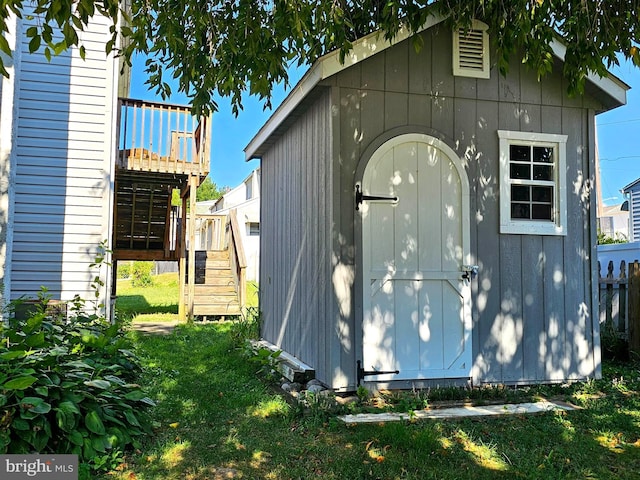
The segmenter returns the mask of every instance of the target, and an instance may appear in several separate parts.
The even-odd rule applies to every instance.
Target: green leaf
[[[29,387],[38,380],[37,378],[32,376],[23,376],[10,380],[3,385],[3,388],[7,390],[23,390]]]
[[[34,335],[29,336],[26,341],[26,344],[31,347],[37,347],[42,346],[45,342],[45,332],[42,331]]]
[[[12,427],[17,430],[29,430],[30,428],[30,423],[27,421],[23,419],[19,418],[15,418],[12,423]]]
[[[156,405],[155,401],[148,397],[147,397],[140,399],[141,402],[153,407],[157,406]]]
[[[20,401],[20,405],[23,409],[32,412],[30,413],[43,414],[48,413],[51,409],[51,405],[39,397],[25,397]]]
[[[47,397],[49,392],[48,388],[44,386],[39,386],[41,387],[36,387],[35,390],[37,394],[43,397]]]
[[[110,448],[110,444],[109,446],[105,445],[104,439],[105,438],[101,436],[99,437],[93,437],[91,440],[91,444],[94,450],[104,453],[108,447],[109,448]]]
[[[10,351],[4,352],[0,355],[0,359],[5,360],[13,360],[22,357],[24,357],[26,352],[23,350],[16,350],[14,351]]]
[[[139,390],[135,390],[125,394],[124,398],[128,400],[138,401],[141,400],[146,397],[145,393],[143,391]]]
[[[137,418],[134,413],[130,410],[126,410],[124,414],[125,414],[125,417],[130,424],[136,426],[140,427],[140,424]]]
[[[70,432],[68,436],[69,439],[74,445],[81,446],[83,445],[83,437],[81,433],[76,430],[71,432]]]
[[[64,401],[59,404],[57,409],[66,412],[64,413],[76,414],[80,414],[80,411],[76,405],[76,404],[70,401]]]
[[[50,438],[50,435],[47,434],[44,429],[36,431],[32,443],[36,451],[39,452],[43,450],[47,445]]]
[[[85,438],[83,442],[83,454],[84,458],[90,459],[96,456],[96,453],[92,446],[91,440],[87,438]]]
[[[101,389],[107,389],[111,387],[111,383],[105,380],[104,380],[96,379],[98,380],[85,381],[84,383],[85,385]]]
[[[12,56],[12,51],[7,41],[4,37],[4,35],[0,35],[0,50],[4,53],[9,56]]]
[[[88,430],[96,434],[101,435],[105,434],[105,428],[103,423],[100,417],[96,411],[90,411],[85,417],[85,424]]]

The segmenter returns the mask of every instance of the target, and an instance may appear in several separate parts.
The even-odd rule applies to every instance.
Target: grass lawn
[[[256,365],[246,360],[233,338],[230,322],[204,325],[180,326],[169,336],[136,336],[137,350],[149,370],[142,381],[159,404],[152,413],[157,426],[155,434],[117,470],[107,477],[118,479],[216,479],[220,478],[267,479],[511,479],[640,479],[640,364],[627,365],[605,364],[605,379],[564,387],[539,387],[531,391],[521,390],[527,395],[557,395],[583,408],[572,412],[490,418],[351,426],[343,425],[333,414],[319,408],[304,411],[286,402],[283,396],[258,378]]]
[[[116,310],[119,315],[139,321],[148,321],[177,320],[179,293],[178,273],[165,273],[153,276],[153,285],[142,287],[132,286],[130,279],[117,279],[117,286]]]
[[[179,286],[177,273],[166,273],[153,276],[153,285],[144,287],[132,286],[130,279],[117,279],[117,289],[116,310],[121,317],[129,318],[138,322],[151,322],[174,321],[178,319]],[[258,307],[258,287],[256,282],[247,282],[246,290],[247,294],[247,299],[246,303],[248,307]]]

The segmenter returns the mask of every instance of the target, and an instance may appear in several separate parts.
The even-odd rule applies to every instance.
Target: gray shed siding
[[[96,18],[95,22],[80,36],[86,50],[86,60],[81,60],[77,48],[53,58],[50,62],[41,54],[28,54],[28,38],[23,36],[19,45],[21,62],[16,81],[15,101],[17,106],[13,164],[12,233],[10,275],[10,299],[25,295],[33,296],[44,285],[53,297],[70,300],[77,294],[84,298],[94,298],[89,284],[97,272],[88,266],[95,260],[98,244],[110,237],[113,127],[115,97],[114,57],[105,57],[104,47],[109,35],[107,20]],[[109,282],[104,269],[101,278]],[[102,289],[102,299],[106,298],[106,290]]]
[[[334,174],[340,186],[340,195],[335,197],[336,236],[342,239],[340,261],[356,272],[357,239],[354,234],[353,189],[358,178],[354,175],[370,143],[391,130],[406,133],[416,131],[439,136],[458,152],[466,167],[471,187],[471,254],[480,267],[478,279],[472,286],[474,333],[474,379],[483,382],[522,383],[587,377],[596,374],[600,359],[593,356],[594,332],[598,333],[591,282],[594,236],[589,210],[593,207],[589,191],[593,175],[592,153],[594,138],[589,135],[590,109],[600,106],[587,98],[567,98],[561,76],[554,74],[538,83],[534,74],[514,62],[506,79],[494,69],[488,81],[453,76],[451,65],[451,32],[440,26],[423,33],[425,44],[420,53],[416,53],[409,42],[401,43],[336,75],[330,82],[339,91],[336,95],[340,113],[340,161]],[[569,219],[568,236],[503,235],[499,234],[498,129],[567,134],[567,204]],[[358,331],[361,327],[353,316],[349,321],[349,328]]]
[[[337,308],[332,292],[332,206],[327,200],[332,196],[332,168],[330,98],[328,91],[317,99],[261,159],[261,236],[260,303],[263,324],[262,333],[263,337],[304,362],[314,366],[319,376],[329,378],[340,365],[336,339],[339,326],[335,321]]]
[[[363,60],[320,83],[331,90],[308,108],[298,107],[297,117],[262,158],[263,177],[260,296],[264,337],[315,368],[318,379],[338,390],[353,390],[357,386],[356,361],[361,358],[361,274],[359,267],[360,232],[354,209],[354,188],[375,148],[398,133],[425,133],[441,139],[457,152],[465,166],[471,189],[471,261],[479,266],[479,276],[472,282],[473,382],[530,383],[585,378],[600,374],[599,334],[596,293],[591,281],[595,268],[596,231],[591,213],[595,208],[595,198],[589,193],[593,181],[594,113],[603,106],[589,96],[569,98],[559,68],[539,84],[534,73],[514,61],[506,78],[493,69],[488,80],[452,76],[452,32],[440,24],[422,33],[425,47],[417,54],[408,40]],[[499,234],[499,144],[497,130],[567,134],[567,236]]]

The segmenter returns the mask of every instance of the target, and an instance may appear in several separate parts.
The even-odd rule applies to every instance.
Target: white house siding
[[[108,39],[108,24],[103,18],[96,18],[88,30],[79,35],[86,50],[86,61],[82,60],[77,49],[47,61],[43,54],[28,54],[28,38],[22,37],[21,67],[17,75],[16,101],[18,108],[16,133],[14,139],[14,179],[10,298],[14,299],[22,295],[33,295],[43,285],[53,297],[68,300],[77,294],[84,298],[94,298],[89,284],[97,272],[88,267],[95,259],[100,242],[109,238],[111,217],[112,147],[114,136],[113,115],[116,98],[115,63],[113,57],[105,58],[105,44]],[[107,273],[103,268],[102,279],[108,282]]]
[[[20,53],[16,51],[11,59],[2,54],[6,69],[10,78],[0,77],[0,305],[4,305],[9,289],[10,275],[6,267],[10,261],[8,245],[11,240],[9,226],[11,217],[10,213],[11,205],[10,199],[11,171],[11,160],[14,152],[13,145],[13,136],[15,121],[15,100],[14,96],[16,72],[19,68],[20,62]],[[6,38],[10,48],[15,51],[18,24],[15,15],[10,15],[7,20],[7,27]]]
[[[629,198],[630,222],[631,224],[629,241],[632,242],[640,241],[640,185],[635,185],[629,192]]]

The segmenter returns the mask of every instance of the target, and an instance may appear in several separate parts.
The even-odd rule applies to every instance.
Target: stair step
[[[239,306],[235,305],[212,305],[194,305],[194,315],[240,315],[241,313]]]
[[[227,250],[215,251],[211,250],[213,251],[207,251],[207,259],[224,259],[228,260],[229,258],[229,251]]]
[[[218,289],[214,288],[207,288],[204,286],[202,286],[206,288],[194,288],[194,293],[196,297],[210,297],[217,296],[224,297],[237,298],[237,294],[235,289],[233,288]]]

